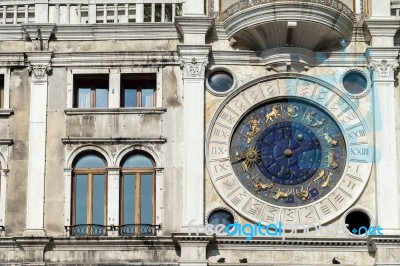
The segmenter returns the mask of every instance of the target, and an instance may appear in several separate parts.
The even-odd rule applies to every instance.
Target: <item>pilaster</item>
[[[46,234],[44,230],[44,189],[45,167],[46,153],[45,155],[46,139],[47,115],[48,76],[51,72],[50,62],[52,53],[38,53],[27,53],[29,64],[28,70],[31,75],[30,106],[29,139],[28,185],[27,208],[27,216],[26,229],[23,234],[26,236],[42,236]]]
[[[108,200],[107,211],[108,218],[107,220],[108,224],[106,225],[119,225],[119,199],[120,193],[119,195],[120,188],[119,186],[120,168],[108,168],[107,171],[108,186],[107,187],[107,196]],[[113,234],[115,232],[109,232],[109,234]]]
[[[400,234],[400,228],[399,197],[398,170],[397,148],[396,123],[396,118],[395,116],[397,103],[395,97],[394,72],[398,66],[397,56],[398,52],[396,49],[382,48],[368,48],[369,62],[372,73],[373,102],[375,143],[376,194],[377,224],[384,228],[384,234]]]
[[[206,251],[208,244],[215,238],[212,236],[203,235],[195,236],[191,236],[180,234],[174,234],[173,237],[175,242],[179,245],[181,249],[181,253],[179,263],[180,266],[208,266],[208,261],[206,255]]]
[[[183,209],[182,231],[186,231],[189,223],[193,220],[197,223],[204,223],[204,115],[204,104],[205,92],[204,87],[205,69],[208,64],[208,57],[211,47],[209,46],[179,45],[178,50],[181,57],[180,62],[183,73],[184,99],[184,112],[183,116],[184,132],[184,154]]]

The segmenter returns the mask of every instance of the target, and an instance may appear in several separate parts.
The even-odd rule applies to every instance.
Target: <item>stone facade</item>
[[[239,265],[240,261],[253,265],[330,265],[334,259],[345,265],[400,265],[400,200],[399,133],[398,48],[395,41],[400,25],[396,1],[359,0],[353,1],[264,1],[198,0],[122,1],[93,0],[75,1],[21,1],[3,0],[0,4],[0,102],[0,263],[8,265],[163,265],[201,266],[210,265]],[[321,100],[345,133],[348,158],[336,158],[338,163],[343,163],[354,183],[344,177],[335,185],[338,195],[331,195],[329,213],[320,201],[306,206],[327,226],[341,226],[351,212],[360,211],[368,216],[369,224],[383,227],[383,235],[358,236],[347,230],[306,235],[303,231],[286,237],[259,236],[247,241],[245,236],[223,236],[192,232],[191,224],[202,227],[208,224],[211,214],[219,210],[229,213],[238,224],[266,222],[266,211],[273,213],[276,206],[267,204],[253,213],[249,208],[253,201],[240,205],[230,198],[237,190],[225,194],[218,187],[214,167],[218,166],[212,156],[213,130],[224,107],[239,115],[241,108],[232,105],[235,96],[242,95],[251,108],[275,99],[297,97],[318,104],[316,92],[322,93],[325,88],[332,96]],[[152,235],[138,233],[125,236],[117,229],[122,223],[122,165],[131,154],[146,154],[153,163]],[[95,154],[103,159],[105,180],[104,233],[73,234],[76,204],[73,199],[76,193],[77,160],[86,154]],[[122,105],[124,78],[133,76],[142,78],[151,76],[155,86],[151,107],[126,107]],[[106,107],[79,106],[77,87],[79,77],[106,77],[107,88]],[[233,78],[230,90],[218,92],[209,84],[210,75],[219,72],[227,73]],[[353,93],[346,89],[342,79],[349,73],[357,73],[365,78],[365,91]],[[314,93],[310,97],[285,91],[285,80],[294,80],[300,84],[314,84]],[[274,221],[304,221],[300,209],[281,207]],[[348,110],[353,110],[363,127],[364,135],[346,126],[348,121],[339,122]],[[350,106],[340,112],[330,110],[335,99],[334,93]],[[273,96],[265,85],[269,82],[277,82],[280,91]],[[250,91],[255,88],[264,98],[251,98]],[[346,192],[359,181],[358,192]],[[305,89],[300,85],[293,85],[296,90]],[[350,143],[361,146],[352,149]]]

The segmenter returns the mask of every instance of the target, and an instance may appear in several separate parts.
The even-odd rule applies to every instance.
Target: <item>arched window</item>
[[[98,155],[94,153],[86,154],[79,157],[74,164],[73,173],[72,192],[72,225],[87,224],[91,224],[106,225],[106,187],[107,189],[106,166],[105,161]]]
[[[137,224],[154,224],[155,198],[155,177],[154,162],[150,157],[143,153],[129,155],[122,163],[120,195],[120,225]]]

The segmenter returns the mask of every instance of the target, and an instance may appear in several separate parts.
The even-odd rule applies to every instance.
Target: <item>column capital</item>
[[[384,59],[380,60],[370,60],[369,63],[369,68],[375,71],[374,80],[374,81],[379,80],[392,81],[394,77],[394,70],[396,70],[399,65],[399,64],[398,60],[389,60]]]
[[[182,45],[178,45],[178,51],[181,57],[180,60],[180,65],[183,72],[183,78],[204,78],[205,74],[205,69],[209,62],[208,57],[211,47],[209,46],[202,46]]]
[[[29,64],[27,69],[29,73],[29,74],[33,74],[33,80],[34,84],[36,82],[46,81],[47,79],[47,75],[52,73],[52,68],[50,64],[46,65],[33,65]]]
[[[29,73],[29,74],[33,74],[33,82],[36,83],[46,82],[47,80],[47,75],[52,73],[52,69],[51,64],[51,60],[53,53],[51,52],[33,52],[31,53],[26,53],[28,63],[28,67],[27,69]]]

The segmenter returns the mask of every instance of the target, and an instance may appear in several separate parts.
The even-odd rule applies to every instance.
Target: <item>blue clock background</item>
[[[250,109],[239,122],[234,130],[230,148],[231,161],[235,174],[250,193],[271,204],[279,206],[292,207],[307,205],[327,195],[339,181],[343,173],[346,162],[346,148],[344,138],[340,129],[334,118],[324,110],[312,102],[292,97],[273,101],[265,102]]]

